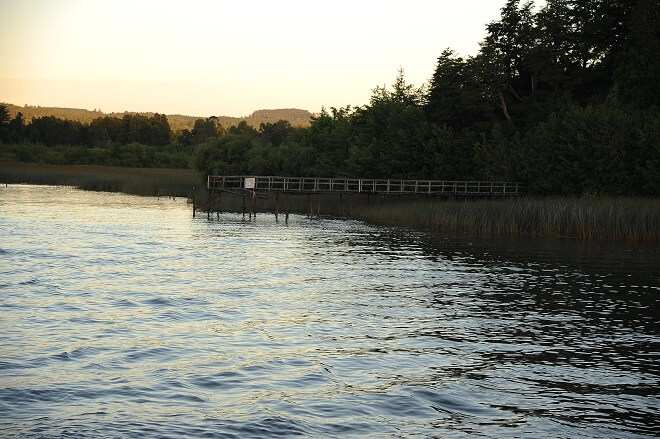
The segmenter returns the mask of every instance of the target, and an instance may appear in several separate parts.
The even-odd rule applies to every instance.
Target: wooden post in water
[[[278,222],[279,200],[279,192],[276,193],[275,204],[275,216],[276,222]]]
[[[193,186],[192,195],[193,214],[193,218],[195,218],[196,205],[195,194],[195,186]]]
[[[210,220],[211,202],[211,191],[210,187],[207,191],[207,220]]]
[[[249,210],[248,217],[249,221],[252,221],[253,200],[253,197],[251,193],[250,192],[249,199]]]
[[[285,223],[288,224],[289,218],[289,205],[290,207],[289,200],[289,194],[287,191],[286,198],[286,210],[285,219]]]
[[[253,191],[251,195],[251,210],[254,220],[256,220],[256,193]]]
[[[312,209],[311,198],[311,194],[308,193],[307,196],[308,212],[308,218],[310,218],[311,220],[312,214]]]
[[[320,216],[320,194],[317,194],[317,218],[321,217]]]
[[[218,192],[217,195],[216,212],[216,216],[219,221],[220,205],[220,199],[222,192]]]
[[[243,220],[245,217],[245,212],[246,208],[245,203],[246,205],[246,199],[245,201],[246,195],[244,191],[243,193],[242,212]]]

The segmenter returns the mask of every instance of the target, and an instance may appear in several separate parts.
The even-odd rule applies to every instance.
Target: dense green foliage
[[[27,124],[19,112],[15,117],[0,125],[0,159],[57,164],[87,164],[134,167],[160,167],[189,168],[188,157],[183,149],[172,141],[172,133],[166,117],[158,114],[148,117],[141,115],[125,115],[120,119],[109,117],[97,118],[88,124],[49,116],[34,118]],[[6,109],[0,105],[0,114],[7,114]]]
[[[487,26],[488,34],[476,56],[463,59],[447,48],[439,57],[436,70],[427,87],[417,88],[406,83],[401,71],[391,88],[375,88],[370,103],[361,107],[324,110],[304,132],[290,132],[283,142],[270,142],[256,134],[239,137],[229,134],[199,147],[195,165],[206,173],[236,173],[407,178],[517,180],[525,182],[530,192],[542,194],[636,194],[657,195],[660,191],[660,92],[657,79],[660,75],[660,6],[652,0],[550,0],[537,11],[530,2],[508,0],[499,20]]]
[[[98,117],[88,124],[45,117],[33,118],[27,125],[19,113],[12,118],[0,111],[0,140],[6,143],[0,157],[19,160],[147,166],[191,166],[210,174],[268,174],[334,177],[517,180],[524,182],[530,192],[541,194],[657,195],[660,191],[660,61],[660,5],[653,0],[549,0],[538,10],[529,2],[507,0],[499,20],[487,25],[487,34],[477,55],[463,58],[446,48],[440,55],[430,84],[419,88],[406,83],[401,70],[391,88],[376,87],[368,104],[355,108],[325,109],[306,127],[295,127],[283,120],[264,121],[257,126],[244,121],[229,125],[217,118],[197,119],[191,127],[172,133],[165,115],[125,115],[121,118]]]

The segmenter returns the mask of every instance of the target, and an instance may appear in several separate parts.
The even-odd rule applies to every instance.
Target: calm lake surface
[[[398,228],[377,227],[358,222],[293,216],[289,225],[275,222],[273,215],[259,215],[254,223],[230,213],[208,222],[205,215],[194,219],[185,201],[79,191],[71,188],[13,185],[0,190],[0,437],[492,437],[613,438],[654,437],[660,430],[660,250],[654,246],[552,239],[502,239],[435,235]]]

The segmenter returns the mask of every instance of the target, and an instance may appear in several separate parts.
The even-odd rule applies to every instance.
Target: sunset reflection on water
[[[653,436],[658,404],[655,396],[660,375],[656,355],[660,340],[655,313],[658,307],[657,249],[618,244],[547,240],[512,240],[432,235],[405,229],[381,228],[357,222],[292,216],[289,226],[261,214],[254,223],[237,214],[222,214],[219,221],[193,217],[185,201],[88,192],[59,187],[11,186],[0,190],[0,225],[4,234],[0,249],[0,402],[0,432],[5,436],[65,435],[100,436],[246,436],[299,435],[320,437],[357,436],[462,436],[477,433],[488,436],[633,437]]]

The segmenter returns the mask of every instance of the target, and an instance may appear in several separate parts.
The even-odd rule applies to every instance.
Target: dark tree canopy
[[[305,118],[309,115],[296,110],[254,112],[251,120],[258,116],[261,123],[252,126],[245,120],[224,129],[218,118],[197,119],[192,127],[181,129],[174,135],[164,114],[144,115],[123,114],[121,118],[98,117],[86,124],[47,116],[35,117],[26,122],[19,113],[13,119],[0,104],[0,144],[2,156],[35,161],[117,164],[135,166],[193,166],[207,173],[232,174],[273,174],[301,176],[513,180],[522,181],[533,194],[660,194],[660,6],[657,0],[548,0],[539,8],[525,0],[506,0],[499,19],[488,24],[478,54],[461,57],[450,49],[439,48],[436,68],[427,86],[417,87],[406,82],[401,69],[391,85],[374,87],[369,102],[363,106],[325,109],[302,128],[274,117],[280,113]]]

